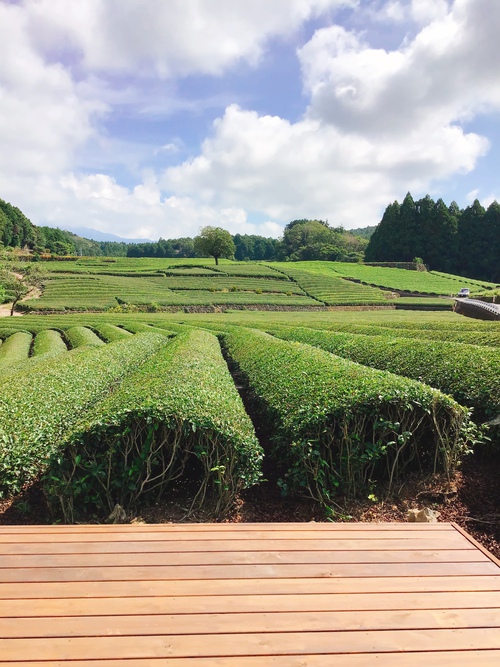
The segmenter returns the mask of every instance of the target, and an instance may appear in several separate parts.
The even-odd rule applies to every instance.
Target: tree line
[[[97,241],[84,238],[65,230],[43,226],[36,226],[16,207],[0,199],[0,246],[30,249],[35,258],[41,258],[43,254],[68,255],[130,257],[185,258],[207,255],[202,246],[196,247],[196,238],[159,239],[155,242],[136,243]],[[239,261],[314,260],[362,261],[367,241],[340,227],[331,227],[327,221],[302,219],[291,221],[285,228],[281,239],[245,234],[231,235],[233,245],[230,255]]]
[[[486,210],[477,199],[469,206],[462,210],[454,201],[448,207],[441,198],[435,201],[428,195],[416,202],[409,192],[400,205],[397,200],[387,207],[381,221],[371,236],[365,252],[365,262],[410,262],[420,257],[430,270],[440,271],[493,282],[500,282],[500,205],[495,200]]]

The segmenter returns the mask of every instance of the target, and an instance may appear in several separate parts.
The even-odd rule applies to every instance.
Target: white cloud
[[[500,108],[500,89],[497,83],[498,76],[497,65],[499,55],[500,3],[493,4],[488,0],[456,0],[452,10],[424,27],[410,43],[393,52],[371,48],[362,37],[335,26],[317,31],[313,38],[299,52],[304,74],[305,87],[311,96],[310,115],[348,131],[367,133],[402,134],[421,128],[422,132],[464,120],[485,109]]]
[[[52,225],[67,228],[85,226],[131,238],[177,238],[197,235],[200,227],[207,225],[221,226],[233,233],[250,234],[257,233],[277,237],[282,230],[281,226],[271,221],[258,225],[248,222],[246,210],[238,206],[217,208],[200,203],[189,197],[177,196],[164,197],[153,172],[145,172],[143,182],[130,189],[119,185],[107,174],[96,174],[84,176],[71,173],[60,180],[60,190],[55,183],[50,186],[58,193],[59,205],[52,206],[48,220]],[[74,212],[70,220],[64,219],[65,212],[70,209]]]
[[[232,0],[127,0],[80,0],[73,4],[65,0],[26,0],[33,38],[42,50],[49,52],[54,43],[65,44],[76,59],[81,59],[86,69],[111,71],[132,70],[153,73],[163,77],[195,73],[220,74],[229,66],[241,59],[254,63],[260,58],[265,41],[274,35],[288,35],[299,27],[305,20],[340,6],[356,5],[356,0],[287,0],[285,7],[283,0],[255,0],[243,3]]]
[[[298,217],[317,217],[350,227],[377,223],[382,207],[408,190],[421,193],[440,179],[471,171],[489,146],[487,139],[462,128],[464,121],[500,107],[497,65],[499,58],[500,4],[485,0],[423,0],[378,2],[376,12],[392,22],[413,22],[414,38],[406,37],[397,49],[372,48],[368,33],[357,33],[335,24],[319,29],[298,53],[309,106],[298,123],[228,104],[202,145],[199,154],[159,175],[143,164],[169,163],[187,148],[167,126],[156,145],[106,135],[99,121],[119,108],[131,113],[157,113],[159,108],[175,108],[175,81],[163,78],[192,74],[220,75],[243,60],[257,66],[272,36],[286,39],[308,19],[342,6],[357,6],[357,0],[258,0],[238,4],[231,0],[83,0],[26,0],[21,4],[0,4],[0,154],[10,156],[0,164],[0,197],[13,201],[37,222],[64,226],[87,226],[132,237],[170,237],[195,235],[201,225],[223,225],[233,232],[278,235],[281,224]],[[125,185],[112,173],[121,162],[137,182]],[[249,223],[250,213],[268,221],[259,225]],[[149,82],[157,95],[148,96]]]
[[[371,48],[364,38],[336,25],[319,30],[299,52],[304,75],[304,84],[312,102],[302,120],[294,124],[277,117],[263,116],[231,105],[214,125],[212,135],[204,142],[199,156],[165,172],[164,185],[174,191],[188,195],[197,192],[200,200],[215,206],[241,205],[248,209],[256,209],[282,221],[304,216],[328,218],[335,224],[341,223],[349,227],[377,223],[381,206],[410,190],[420,192],[437,180],[471,171],[489,148],[489,142],[478,134],[464,130],[460,123],[487,109],[500,108],[500,88],[495,84],[500,44],[497,38],[500,26],[500,4],[493,9],[487,0],[456,0],[452,10],[444,16],[442,2],[433,14],[425,2],[413,3],[413,10],[422,18],[437,17],[417,34],[414,40],[393,51]],[[480,34],[483,49],[476,49]]]
[[[13,176],[57,172],[70,164],[73,151],[93,135],[92,117],[96,114],[106,112],[106,107],[96,99],[90,100],[79,94],[79,86],[60,64],[48,64],[32,49],[27,36],[25,14],[20,6],[0,4],[0,152],[4,158],[0,167],[0,187]]]

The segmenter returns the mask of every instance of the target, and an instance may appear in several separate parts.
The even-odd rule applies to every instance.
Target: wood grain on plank
[[[323,654],[374,653],[413,651],[464,651],[472,649],[500,649],[500,633],[497,628],[360,631],[356,632],[299,632],[201,635],[96,637],[90,641],[84,637],[59,638],[56,643],[53,638],[37,639],[2,639],[2,661],[29,661],[89,659],[113,659],[230,656]]]
[[[500,628],[500,608],[490,609],[408,610],[375,611],[307,612],[237,613],[140,615],[99,617],[85,616],[66,618],[31,618],[3,619],[0,625],[0,640],[6,638],[45,638],[123,636],[156,636],[233,634],[250,633],[283,633],[356,631],[405,629],[416,630],[467,628]]]
[[[268,595],[224,595],[173,597],[163,597],[69,598],[0,600],[0,618],[30,618],[46,616],[54,617],[69,616],[106,616],[152,614],[207,614],[222,613],[328,611],[359,611],[437,609],[479,609],[500,608],[500,591],[451,591],[451,592],[338,594]]]
[[[74,567],[96,567],[186,565],[272,564],[322,564],[417,563],[490,562],[486,555],[475,549],[460,550],[356,551],[271,551],[229,552],[201,552],[133,553],[129,554],[115,553],[95,553],[90,560],[87,554],[76,554],[0,555],[0,568]]]
[[[379,577],[294,579],[253,579],[142,581],[112,582],[108,581],[92,582],[37,582],[35,586],[30,583],[0,583],[0,599],[42,599],[79,597],[83,598],[187,596],[249,595],[298,594],[343,594],[409,592],[500,591],[500,575],[488,576],[406,577]]]

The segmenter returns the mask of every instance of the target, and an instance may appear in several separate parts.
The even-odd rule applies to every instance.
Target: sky
[[[288,221],[305,218],[327,220],[330,225],[349,229],[378,224],[386,206],[410,191],[416,199],[426,194],[466,207],[477,197],[485,206],[500,197],[500,8],[499,0],[169,0],[0,0],[0,197],[19,207],[36,224],[71,229],[83,226],[127,238],[176,238],[196,235],[204,225],[220,226],[234,233],[279,237]]]

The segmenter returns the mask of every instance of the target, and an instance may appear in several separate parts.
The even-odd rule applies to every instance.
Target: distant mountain
[[[143,238],[137,239],[120,237],[114,234],[102,232],[94,229],[80,226],[65,230],[87,239],[98,241],[122,242],[129,243],[145,243],[152,242],[152,239]]]

